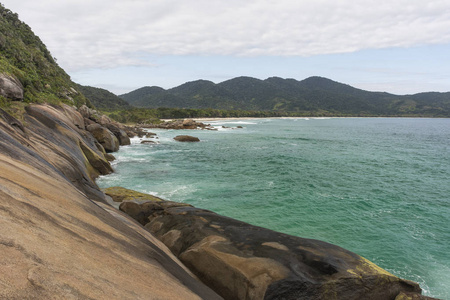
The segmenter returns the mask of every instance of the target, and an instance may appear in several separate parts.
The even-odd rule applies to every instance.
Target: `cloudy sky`
[[[144,86],[174,87],[188,81],[206,79],[217,83],[238,76],[250,76],[263,79],[273,76],[301,80],[311,76],[322,76],[363,89],[403,94],[431,91],[450,91],[450,0],[220,0],[2,0],[5,7],[19,14],[20,19],[28,24],[47,46],[60,65],[77,83],[105,88],[119,95]]]

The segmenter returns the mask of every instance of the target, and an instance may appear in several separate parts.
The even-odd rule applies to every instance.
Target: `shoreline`
[[[81,107],[78,111],[67,105],[59,107],[35,104],[27,108],[26,117],[34,121],[23,125],[19,120],[0,111],[0,135],[5,142],[1,143],[0,164],[0,185],[4,186],[6,210],[0,212],[0,219],[5,230],[7,253],[0,262],[2,274],[9,274],[11,257],[22,264],[13,264],[15,270],[26,270],[25,275],[19,274],[22,281],[17,286],[29,285],[30,277],[39,284],[39,290],[30,290],[20,293],[16,290],[0,291],[0,298],[5,295],[21,299],[25,295],[38,298],[65,297],[68,288],[77,292],[73,296],[85,295],[96,299],[113,294],[120,298],[133,298],[151,295],[161,299],[266,299],[331,298],[350,299],[375,298],[392,299],[409,295],[426,299],[418,283],[395,276],[355,253],[333,244],[318,240],[289,235],[253,225],[184,203],[156,199],[140,204],[130,201],[121,202],[118,211],[110,205],[106,195],[95,182],[98,176],[113,173],[108,154],[117,152],[120,147],[131,144],[126,130],[132,130],[105,117],[100,124],[88,107]],[[118,193],[119,198],[141,198],[141,193],[129,190]],[[34,231],[24,230],[23,220],[29,220]],[[60,260],[54,260],[54,253],[64,253]],[[24,253],[36,259],[23,260]],[[145,285],[134,279],[145,278]],[[20,238],[20,248],[13,242]],[[62,279],[56,274],[69,276]]]
[[[191,119],[195,121],[203,122],[208,121],[220,121],[225,120],[223,121],[242,120],[248,120],[269,119],[325,119],[338,118],[336,117],[227,117],[223,118],[215,117],[211,117],[209,118],[184,118],[185,119]],[[176,120],[183,120],[183,118],[182,119],[160,119],[163,121],[168,122]]]
[[[418,117],[412,116],[367,116],[363,117],[355,116],[347,116],[343,117],[333,116],[325,116],[321,117],[313,116],[309,116],[305,117],[228,117],[222,118],[218,117],[202,118],[184,118],[174,119],[176,118],[168,119],[159,119],[165,122],[169,122],[177,120],[187,120],[187,119],[196,121],[200,122],[215,121],[220,121],[247,120],[270,119],[343,119],[374,118],[381,118],[404,119],[449,119],[449,117],[434,117],[416,116]]]

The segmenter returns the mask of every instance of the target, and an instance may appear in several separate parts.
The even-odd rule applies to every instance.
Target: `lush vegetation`
[[[239,77],[218,84],[204,80],[193,81],[168,90],[157,87],[145,87],[120,96],[131,104],[138,107],[155,108],[162,107],[192,109],[205,109],[209,108],[221,110],[244,111],[267,111],[275,114],[290,115],[322,115],[381,116],[419,116],[450,117],[450,93],[424,93],[413,95],[400,96],[387,93],[365,91],[321,77],[311,77],[301,81],[274,77],[263,80],[247,77]]]
[[[20,21],[18,15],[14,13],[0,4],[0,73],[7,74],[16,78],[20,81],[24,88],[24,103],[30,103],[34,102],[41,103],[59,103],[64,102],[73,105],[79,106],[83,104],[91,105],[87,99],[81,93],[76,90],[76,86],[62,68],[59,67],[55,60],[40,39],[33,32],[29,26]],[[0,105],[11,105],[7,99],[1,99]]]
[[[78,90],[82,92],[87,99],[89,99],[93,106],[100,110],[111,111],[111,110],[130,109],[133,107],[130,104],[116,95],[104,89],[88,86],[77,85]]]
[[[158,123],[160,119],[202,118],[244,118],[255,117],[259,118],[278,117],[325,117],[338,116],[342,117],[359,116],[363,117],[372,116],[362,114],[356,115],[352,114],[332,113],[326,111],[306,112],[289,112],[267,111],[253,111],[237,110],[203,109],[164,108],[163,106],[159,108],[138,108],[102,111],[110,117],[115,120],[122,123]]]

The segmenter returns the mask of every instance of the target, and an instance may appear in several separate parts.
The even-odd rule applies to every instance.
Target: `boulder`
[[[419,284],[399,278],[382,269],[364,258],[340,247],[322,241],[291,236],[222,216],[206,210],[180,204],[176,205],[160,201],[156,203],[130,204],[122,204],[120,209],[136,219],[165,244],[193,273],[225,299],[343,299],[393,299],[402,294],[419,296],[421,292]],[[409,299],[426,299],[424,298],[405,298]]]
[[[104,153],[104,155],[105,159],[109,162],[116,160],[115,156],[109,153]]]
[[[69,121],[74,124],[77,128],[84,130],[85,130],[85,124],[84,117],[77,111],[72,107],[68,105],[64,104],[62,104],[61,107],[61,109],[68,118],[68,122]]]
[[[2,73],[0,73],[0,96],[16,101],[22,101],[24,97],[24,89],[21,83],[16,77]]]
[[[122,129],[118,126],[112,123],[108,123],[104,125],[107,129],[108,129],[116,136],[118,140],[120,145],[130,145],[131,143],[130,139],[127,133]]]
[[[197,122],[191,119],[185,119],[184,121],[183,119],[182,125],[184,129],[196,129],[197,127]]]
[[[113,122],[108,116],[104,115],[100,115],[100,116],[97,121],[100,124],[106,127],[106,125],[114,123]]]
[[[95,124],[97,123],[87,118],[84,118],[84,120],[85,128],[90,125]]]
[[[87,105],[83,105],[78,108],[78,111],[84,118],[89,119],[91,115],[91,109],[86,106]]]
[[[200,140],[199,138],[187,135],[181,135],[174,137],[174,140],[181,142],[199,142]]]
[[[163,212],[167,208],[171,207],[188,206],[192,206],[184,203],[180,203],[169,201],[165,201],[160,199],[156,199],[151,201],[142,203],[141,204],[134,202],[128,201],[120,203],[119,209],[137,221],[143,226],[149,223],[149,218],[153,218],[155,211]]]
[[[114,152],[118,151],[119,147],[119,142],[117,138],[111,131],[104,127],[99,124],[94,124],[87,126],[87,128],[86,128],[94,137],[104,148],[106,152]]]
[[[439,299],[422,295],[421,294],[413,293],[408,293],[402,292],[394,299],[397,300],[439,300]]]
[[[150,140],[143,140],[142,139],[141,144],[160,144],[156,141]]]

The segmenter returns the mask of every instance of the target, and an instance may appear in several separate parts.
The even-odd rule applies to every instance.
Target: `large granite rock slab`
[[[104,148],[106,152],[115,152],[119,150],[120,143],[116,136],[108,129],[96,123],[97,124],[88,125],[86,128]]]
[[[16,78],[10,75],[4,74],[5,73],[0,73],[0,95],[8,99],[14,100],[15,101],[19,101],[23,100],[24,96],[24,89],[20,81]]]
[[[105,197],[93,181],[96,174],[110,172],[109,165],[98,148],[92,135],[80,128],[80,119],[72,107],[57,107],[46,105],[28,106],[24,124],[0,109],[0,299],[222,299],[217,294],[203,284],[159,241],[135,221],[103,202]]]
[[[109,163],[95,145],[95,140],[91,134],[79,128],[72,120],[76,115],[76,110],[68,106],[55,107],[47,105],[31,105],[26,108],[27,112],[24,116],[26,127],[18,120],[0,110],[0,153],[8,154],[12,158],[20,160],[26,160],[29,164],[42,170],[52,168],[56,170],[81,191],[92,199],[103,201],[104,195],[98,188],[94,181],[97,176],[109,174],[113,171]]]
[[[66,180],[54,169],[40,170],[23,161],[16,160],[0,152],[0,228],[0,295],[0,299],[222,299],[201,283],[172,255],[168,249],[134,221],[108,206],[94,203]]]
[[[109,124],[103,125],[114,134],[118,140],[120,145],[130,145],[131,143],[130,139],[126,131],[119,127],[119,126],[112,123],[107,123]]]
[[[160,201],[140,204],[134,203],[121,204],[120,209],[136,219],[158,238],[195,274],[205,283],[226,299],[394,299],[402,293],[419,296],[421,292],[419,284],[399,278],[382,269],[364,258],[341,247],[317,240],[292,236],[255,226],[208,211],[183,204],[176,205],[172,202],[166,204]]]

